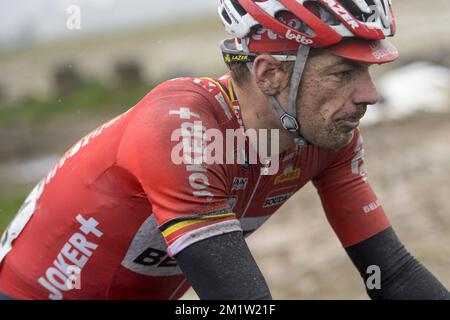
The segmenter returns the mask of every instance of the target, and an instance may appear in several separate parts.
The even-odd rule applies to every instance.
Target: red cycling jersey
[[[2,238],[0,244],[0,292],[18,299],[178,299],[190,286],[172,257],[191,244],[220,234],[242,230],[246,235],[260,227],[288,198],[310,181],[316,186],[329,221],[344,246],[350,246],[366,239],[389,227],[389,223],[364,174],[362,140],[357,129],[351,143],[338,151],[325,150],[313,145],[302,148],[295,147],[280,153],[277,157],[279,168],[277,174],[263,175],[261,169],[268,164],[243,162],[232,164],[176,164],[173,160],[173,153],[179,141],[174,140],[173,134],[177,129],[190,130],[194,121],[201,121],[203,128],[220,130],[223,134],[228,129],[239,130],[243,125],[238,102],[233,91],[230,77],[227,75],[219,79],[197,78],[184,78],[167,81],[153,90],[130,110],[100,127],[75,144],[30,194]],[[233,150],[245,157],[245,150]]]

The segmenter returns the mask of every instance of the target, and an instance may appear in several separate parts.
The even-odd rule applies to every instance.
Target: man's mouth
[[[348,118],[343,118],[338,120],[338,123],[340,123],[346,127],[348,127],[354,129],[358,127],[360,123],[360,118],[358,117],[346,117]]]
[[[367,106],[360,106],[362,107],[358,108],[356,112],[344,114],[339,118],[336,121],[337,124],[350,131],[355,129],[360,125],[360,121],[363,116],[364,116],[367,109]]]
[[[346,116],[339,118],[336,121],[336,123],[346,131],[350,131],[356,129],[360,124],[360,120],[362,117],[362,115],[357,115],[353,114],[355,115]]]

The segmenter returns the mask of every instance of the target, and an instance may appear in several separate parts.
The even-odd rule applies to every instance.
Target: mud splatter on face
[[[311,57],[306,67],[300,88],[298,100],[298,117],[300,121],[302,135],[312,143],[320,147],[328,149],[339,149],[349,143],[352,139],[359,120],[365,113],[369,102],[374,100],[373,86],[367,85],[367,81],[371,80],[368,74],[368,66],[355,63],[345,63],[344,59],[335,56],[323,50],[323,53]]]

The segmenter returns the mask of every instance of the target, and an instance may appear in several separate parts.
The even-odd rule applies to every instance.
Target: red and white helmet
[[[393,61],[398,58],[398,52],[394,46],[384,39],[395,34],[395,20],[392,8],[391,0],[220,0],[219,14],[226,31],[236,38],[238,50],[243,41],[249,53],[268,52],[296,52],[301,45],[313,47],[324,47],[337,55],[348,59],[371,63],[384,63]]]
[[[252,70],[252,63],[259,53],[270,53],[280,61],[295,61],[290,83],[287,110],[281,106],[280,102],[273,96],[268,96],[268,100],[277,114],[284,128],[293,134],[295,145],[306,146],[309,142],[301,135],[301,125],[297,118],[297,100],[298,90],[311,47],[324,48],[341,57],[361,62],[381,64],[396,60],[399,56],[396,48],[384,38],[395,35],[395,23],[391,0],[220,0],[219,14],[226,31],[234,37],[235,41],[224,40],[221,45],[226,64],[246,62],[248,69]]]

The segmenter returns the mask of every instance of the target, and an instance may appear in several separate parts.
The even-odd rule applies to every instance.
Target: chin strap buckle
[[[291,115],[287,113],[284,113],[280,118],[282,124],[285,129],[295,135],[294,142],[295,145],[301,147],[305,147],[309,145],[308,141],[300,135],[299,128],[299,123],[297,119]]]
[[[294,137],[294,142],[296,146],[303,147],[307,147],[309,144],[307,140],[305,138],[301,137],[296,137],[295,139]]]
[[[293,116],[287,113],[284,113],[280,118],[280,120],[282,124],[285,129],[291,132],[295,132],[299,130],[299,124],[297,119]]]

